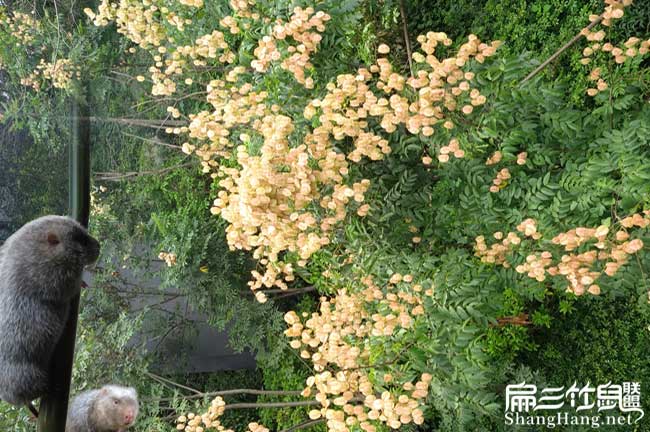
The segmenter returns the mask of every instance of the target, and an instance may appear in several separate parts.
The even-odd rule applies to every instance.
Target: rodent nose
[[[124,422],[127,424],[129,424],[133,422],[134,418],[133,414],[129,413],[128,413],[124,415]]]

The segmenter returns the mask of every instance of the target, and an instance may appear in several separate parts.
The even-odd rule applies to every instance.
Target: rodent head
[[[114,385],[106,385],[99,390],[99,394],[95,406],[95,412],[97,416],[98,425],[108,430],[123,430],[133,425],[138,415],[139,407],[136,390],[130,387],[125,387]]]
[[[53,263],[82,267],[94,263],[99,256],[100,248],[98,241],[88,234],[87,230],[80,224],[71,218],[62,216],[46,216],[37,219],[25,225],[15,234],[17,242],[21,247],[28,248],[37,253],[39,259],[44,259]]]

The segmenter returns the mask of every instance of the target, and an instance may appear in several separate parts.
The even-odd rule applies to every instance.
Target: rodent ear
[[[57,245],[60,243],[60,239],[58,235],[52,232],[48,232],[47,237],[47,241],[51,246]]]

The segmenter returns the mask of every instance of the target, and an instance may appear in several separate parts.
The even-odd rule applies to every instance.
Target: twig
[[[541,71],[549,64],[557,58],[557,57],[583,37],[582,29],[580,33],[579,33],[541,64],[534,70],[525,77],[520,83],[520,85],[523,84],[535,76]],[[602,13],[601,15],[587,26],[586,29],[589,30],[601,22],[604,16]]]
[[[315,400],[310,400],[306,401],[279,402],[261,403],[245,403],[227,404],[223,407],[227,410],[230,409],[247,409],[270,408],[285,408],[292,407],[315,406],[319,406],[322,404]]]
[[[92,122],[104,122],[121,124],[133,126],[137,126],[158,129],[161,127],[172,126],[180,127],[189,125],[186,121],[162,119],[155,120],[124,118],[96,117],[92,116],[86,119]],[[82,120],[86,120],[84,117]]]
[[[258,291],[267,294],[286,293],[298,291],[311,291],[315,290],[315,286],[309,286],[304,288],[288,289],[270,289],[260,290]]]
[[[636,258],[639,269],[642,275],[643,283],[646,291],[648,295],[648,300],[650,303],[650,290],[648,290],[648,286],[646,276],[644,270],[643,272],[643,267],[640,260],[639,255],[638,253],[635,253]]]
[[[58,9],[57,0],[53,0],[52,2],[55,10],[56,21],[57,33],[57,39],[56,46],[54,50],[53,59],[52,63],[54,68],[55,67],[61,39],[62,39],[61,32],[59,17],[59,13]]]
[[[112,70],[108,72],[116,75],[124,77],[130,79],[128,80],[133,80],[137,79],[135,78],[129,74],[124,73]]]
[[[207,91],[197,91],[199,92],[190,93],[183,96],[177,97],[153,98],[139,103],[132,106],[131,109],[135,109],[140,106],[145,105],[151,103],[159,103],[165,101],[172,101],[176,102],[199,95],[207,94]]]
[[[146,142],[150,142],[150,143],[180,150],[181,148],[180,146],[166,143],[162,141],[155,139],[142,137],[138,135],[132,134],[126,132],[122,132],[123,135],[134,138],[142,140]]]
[[[533,324],[529,319],[529,315],[526,313],[521,313],[515,316],[510,316],[498,317],[496,326],[502,327],[509,324],[517,326],[525,326]],[[495,325],[490,325],[493,326]]]
[[[292,289],[271,289],[259,291],[267,294],[293,294],[304,293],[313,291],[317,290],[315,286],[308,286],[308,287]]]
[[[182,389],[190,391],[196,394],[202,394],[200,391],[190,387],[188,387],[178,383],[150,372],[145,372],[146,375],[153,379],[162,383],[164,383],[172,385]]]
[[[283,294],[272,297],[272,298],[276,300],[290,297],[304,294],[315,290],[298,290],[296,291]]]
[[[292,432],[306,428],[312,426],[323,423],[327,420],[321,418],[321,419],[312,420],[306,421],[297,425],[291,427],[280,431],[278,432]]]
[[[173,171],[180,168],[188,167],[194,165],[193,161],[157,170],[147,171],[131,172],[121,173],[117,173],[101,172],[95,173],[96,180],[103,181],[118,181],[131,178],[149,175],[164,174],[168,172]]]
[[[407,54],[407,58],[411,77],[415,77],[414,76],[412,61],[412,55],[410,42],[407,24],[407,19],[404,4],[404,0],[400,0],[400,14],[402,18],[402,24]]]
[[[219,396],[226,396],[246,394],[253,395],[278,396],[300,396],[302,392],[300,391],[285,391],[246,389],[232,389],[230,390],[207,392],[183,397],[183,399],[198,399],[206,397],[212,398]],[[170,401],[174,398],[152,398],[147,400],[166,401]]]

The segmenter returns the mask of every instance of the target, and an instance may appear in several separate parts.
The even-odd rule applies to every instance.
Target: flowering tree
[[[567,101],[559,84],[543,82],[528,57],[498,58],[499,41],[483,42],[473,34],[457,45],[444,33],[429,32],[416,38],[420,47],[411,54],[412,68],[394,66],[397,50],[383,43],[376,46],[377,59],[358,67],[336,63],[338,34],[353,27],[355,2],[326,1],[306,8],[287,2],[233,0],[229,2],[126,0],[116,3],[104,0],[95,8],[84,11],[95,26],[114,28],[129,41],[124,55],[143,62],[121,73],[146,91],[160,118],[130,125],[162,127],[213,183],[214,200],[204,206],[226,222],[226,240],[231,250],[249,251],[256,263],[248,284],[258,302],[309,288],[320,296],[316,311],[287,311],[285,337],[310,370],[302,390],[311,424],[322,422],[332,431],[395,429],[424,422],[428,410],[443,414],[448,424],[462,424],[498,409],[493,379],[504,379],[496,358],[485,355],[503,323],[541,324],[547,318],[540,312],[511,320],[504,296],[513,295],[522,303],[557,295],[566,303],[584,294],[598,295],[628,290],[627,278],[645,274],[649,261],[643,249],[648,223],[647,194],[650,109],[640,104],[648,90],[629,71],[648,76],[641,63],[650,41],[632,37],[621,44],[605,43],[606,27],[623,17],[630,1],[607,0],[602,14],[592,16],[582,34],[587,40],[583,63],[595,67],[587,74],[595,86],[584,89],[593,109],[579,110]],[[64,90],[82,73],[72,60],[34,60],[34,70],[21,78],[22,84],[40,92],[47,83]],[[226,430],[220,419],[228,406],[219,395],[205,413],[179,416],[177,430]],[[30,16],[5,15],[12,39],[28,44],[39,25]],[[172,245],[158,255],[171,268],[180,264]],[[636,288],[639,298],[648,299],[648,287]],[[269,430],[257,423],[250,423],[249,432]]]

